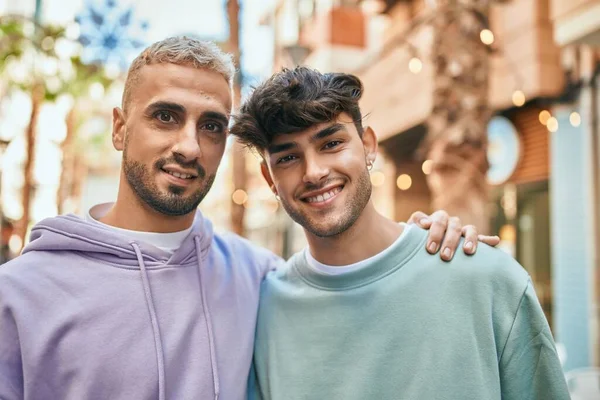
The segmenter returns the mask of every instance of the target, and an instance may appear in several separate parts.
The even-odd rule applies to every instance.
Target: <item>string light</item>
[[[550,117],[547,121],[546,125],[547,129],[551,132],[555,132],[557,131],[559,126],[558,121],[555,117]]]
[[[373,171],[370,178],[371,180],[372,185],[376,187],[382,186],[385,181],[385,176],[383,172],[381,171]]]
[[[433,165],[433,161],[431,160],[427,160],[423,162],[422,166],[422,170],[425,175],[429,175],[432,171]]]
[[[525,103],[525,97],[524,93],[520,90],[517,90],[513,92],[512,97],[512,101],[515,106],[520,107],[524,105]]]
[[[581,122],[581,118],[580,114],[576,112],[572,112],[570,115],[569,120],[571,124],[573,127],[577,127],[580,126]]]
[[[552,116],[549,111],[545,110],[542,110],[539,114],[539,120],[541,124],[546,125],[548,120],[548,118],[549,120]]]
[[[412,178],[407,174],[401,174],[397,179],[396,184],[397,182],[397,187],[401,190],[408,190],[412,185]]]
[[[417,74],[421,71],[423,66],[422,62],[419,58],[415,57],[414,57],[410,59],[409,64],[409,69],[412,73]]]
[[[492,31],[488,29],[483,29],[480,33],[480,38],[482,42],[486,45],[490,45],[493,44],[494,40],[494,35]]]
[[[243,205],[248,199],[248,195],[245,191],[241,189],[238,189],[233,192],[232,196],[232,200],[235,204],[239,205]]]

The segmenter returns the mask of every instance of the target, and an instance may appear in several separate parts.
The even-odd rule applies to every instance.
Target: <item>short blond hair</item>
[[[133,88],[139,79],[139,71],[146,65],[166,63],[189,66],[200,69],[208,69],[221,74],[232,88],[235,72],[235,68],[232,55],[221,50],[214,42],[199,40],[183,36],[171,37],[155,43],[151,45],[135,58],[128,71],[122,101],[122,106],[125,111],[130,101],[131,93]]]

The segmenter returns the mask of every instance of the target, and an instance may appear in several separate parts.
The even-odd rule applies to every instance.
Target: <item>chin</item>
[[[323,221],[323,217],[316,216],[315,218],[307,218],[303,221],[304,227],[307,231],[311,232],[313,235],[324,238],[338,235],[347,229],[346,224],[340,222],[340,217],[327,216],[326,219],[332,222],[328,223]],[[318,223],[314,223],[313,221],[319,221]]]
[[[335,226],[327,227],[320,226],[318,227],[312,226],[304,229],[306,229],[306,230],[315,236],[322,238],[326,238],[333,237],[339,235],[345,231],[346,230],[340,230],[340,227]]]

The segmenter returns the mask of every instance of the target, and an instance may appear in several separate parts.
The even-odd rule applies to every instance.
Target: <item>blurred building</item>
[[[600,0],[550,0],[550,15],[553,27],[553,38],[561,50],[561,66],[567,78],[562,94],[551,110],[557,121],[550,136],[552,251],[553,266],[556,331],[560,339],[571,352],[567,364],[571,368],[599,363],[600,323],[600,264],[599,260],[600,234],[600,88],[598,80],[600,73]]]
[[[600,245],[600,118],[600,98],[597,79],[600,68],[600,0],[513,0],[492,4],[489,22],[497,50],[491,57],[488,97],[495,114],[488,125],[489,211],[492,233],[500,235],[502,248],[514,256],[528,270],[557,340],[566,350],[565,369],[600,364],[599,332],[600,266],[597,249]],[[424,29],[412,37],[409,46],[401,35],[428,12],[435,12],[436,1],[418,0],[355,1],[307,0],[280,0],[265,22],[273,26],[275,33],[275,70],[298,64],[310,65],[322,71],[343,71],[358,74],[366,87],[361,107],[379,138],[381,155],[372,176],[376,206],[383,213],[399,221],[407,219],[414,210],[430,211],[431,193],[426,181],[431,166],[419,150],[427,133],[426,121],[433,106],[433,67],[414,54],[433,54],[431,31]],[[381,50],[390,46],[394,48],[383,56]]]

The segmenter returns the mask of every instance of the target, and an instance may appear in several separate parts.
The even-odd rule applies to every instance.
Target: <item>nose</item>
[[[317,157],[313,157],[305,156],[305,170],[303,180],[304,183],[313,184],[319,184],[322,180],[328,176],[330,172],[328,166]]]
[[[188,123],[177,133],[177,140],[173,147],[173,152],[181,157],[185,161],[189,162],[197,160],[201,155],[201,149],[199,144],[198,135],[196,124],[192,123]]]

